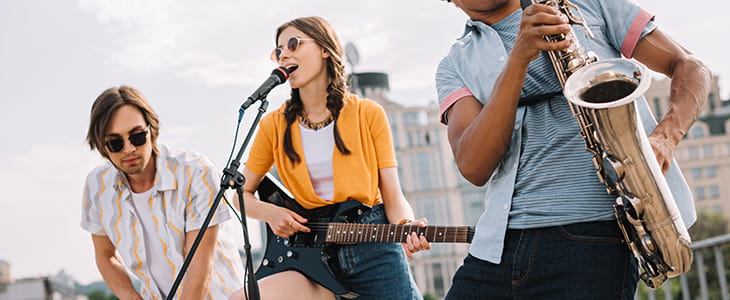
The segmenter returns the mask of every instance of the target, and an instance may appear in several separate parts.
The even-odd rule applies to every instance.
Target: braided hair
[[[324,18],[313,16],[315,17],[308,17],[298,18],[283,24],[277,30],[275,44],[281,34],[287,27],[294,27],[312,37],[316,43],[330,54],[326,59],[326,69],[329,79],[329,83],[327,87],[326,107],[334,119],[333,124],[334,138],[335,146],[339,152],[346,155],[350,154],[349,150],[342,139],[337,126],[339,114],[344,104],[343,100],[346,89],[345,68],[342,59],[342,55],[343,51],[338,38],[331,25]],[[287,125],[284,134],[284,150],[286,155],[293,164],[301,163],[301,157],[294,149],[292,144],[291,131],[292,124],[296,121],[297,117],[303,110],[303,106],[298,89],[292,89],[291,94],[291,98],[285,104],[284,114]]]

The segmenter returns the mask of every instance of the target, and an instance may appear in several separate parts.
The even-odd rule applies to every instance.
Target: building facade
[[[79,293],[76,289],[76,281],[63,271],[51,276],[41,276],[29,278],[14,279],[10,273],[10,263],[0,260],[0,300],[76,300],[88,300],[87,296]]]
[[[398,170],[402,188],[406,197],[413,207],[417,218],[427,218],[430,225],[455,226],[467,225],[473,226],[483,210],[484,189],[476,187],[464,180],[457,170],[447,138],[446,129],[439,121],[438,111],[435,104],[424,107],[405,107],[391,101],[387,95],[389,88],[387,73],[355,73],[352,77],[353,91],[362,96],[375,100],[385,108],[390,124],[398,162]],[[423,293],[443,297],[450,286],[452,277],[468,252],[468,244],[432,243],[432,250],[419,253],[409,260],[416,282]]]

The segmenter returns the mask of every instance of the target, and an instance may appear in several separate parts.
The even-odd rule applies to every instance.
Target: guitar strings
[[[438,229],[442,229],[444,236],[438,237],[438,239],[463,239],[469,236],[468,227],[458,226],[432,226],[429,228],[424,228],[417,225],[378,224],[359,223],[319,222],[312,222],[310,223],[303,223],[303,225],[308,227],[313,230],[327,230],[331,227],[345,227],[349,225],[354,225],[360,227],[382,227],[396,225],[394,226],[412,230],[410,231],[420,233],[425,230],[424,235],[434,234],[438,232]],[[372,228],[362,228],[358,232],[366,231]],[[346,231],[352,231],[347,228],[337,228]]]

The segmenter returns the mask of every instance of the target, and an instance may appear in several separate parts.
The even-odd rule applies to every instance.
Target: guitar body
[[[358,296],[349,290],[342,282],[341,270],[337,253],[341,245],[325,242],[325,227],[320,230],[312,229],[310,233],[298,232],[287,239],[274,235],[267,223],[267,242],[264,257],[261,264],[255,274],[256,279],[261,279],[273,274],[290,270],[297,271],[340,296],[349,299]],[[296,202],[274,178],[267,174],[259,185],[258,192],[261,200],[287,208],[308,219],[308,223],[323,223],[338,222],[353,223],[371,208],[358,201],[353,200],[310,210],[305,209]]]
[[[264,258],[255,275],[258,280],[283,271],[297,271],[343,298],[349,299],[357,296],[344,283],[338,257],[338,251],[342,244],[371,243],[404,243],[412,232],[425,238],[430,242],[471,243],[474,233],[474,228],[465,226],[428,226],[385,224],[361,224],[356,221],[371,209],[355,199],[310,210],[302,208],[278,181],[268,173],[263,179],[258,189],[259,199],[289,209],[308,219],[306,225],[311,231],[307,233],[299,232],[287,238],[276,237],[267,223],[267,242]]]

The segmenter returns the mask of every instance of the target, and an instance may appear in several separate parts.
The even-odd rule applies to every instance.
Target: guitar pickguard
[[[261,279],[271,275],[285,271],[297,271],[343,298],[350,299],[358,296],[342,283],[342,273],[337,253],[340,249],[340,245],[325,242],[325,229],[313,228],[310,233],[299,232],[286,239],[276,236],[267,223],[267,242],[264,257],[261,264],[255,274],[256,279]],[[308,219],[308,223],[331,222],[354,222],[370,208],[355,200],[323,207],[311,210],[306,210],[287,194],[282,186],[267,174],[259,186],[258,193],[261,200],[287,208]]]

